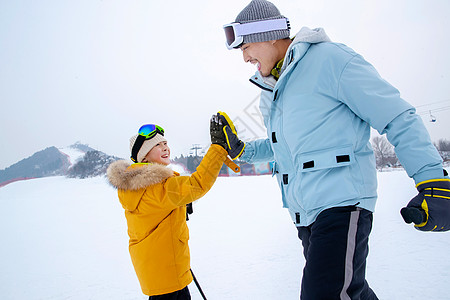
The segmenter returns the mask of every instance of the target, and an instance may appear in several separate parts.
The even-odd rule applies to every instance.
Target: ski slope
[[[64,154],[69,158],[70,163],[71,167],[73,165],[86,154],[82,151],[74,147],[68,146],[69,147],[58,148],[59,151]]]
[[[51,177],[12,183],[0,189],[0,295],[0,299],[149,299],[142,294],[128,254],[128,239],[125,218],[114,189],[107,184],[105,178],[71,179],[63,177]],[[190,229],[191,266],[208,299],[298,299],[303,263],[302,248],[295,229],[286,210],[281,207],[280,195],[275,179],[269,176],[220,178],[205,197],[194,203],[194,213],[188,222]],[[449,299],[450,285],[450,233],[422,233],[403,223],[398,210],[416,194],[413,182],[403,171],[379,173],[379,199],[374,219],[367,270],[367,280],[380,299],[400,299]],[[190,284],[192,299],[202,299],[195,286]]]

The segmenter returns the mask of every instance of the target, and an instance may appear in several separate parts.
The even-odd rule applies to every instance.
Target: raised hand
[[[233,123],[226,113],[222,112],[217,112],[217,116],[219,120],[223,125],[223,130],[225,135],[225,139],[227,144],[227,150],[230,157],[234,160],[241,156],[244,151],[245,147],[245,143],[238,138],[237,133],[235,127]]]
[[[224,125],[223,125],[221,120],[219,119],[217,115],[213,115],[210,121],[210,130],[211,142],[212,144],[216,144],[221,146],[226,150],[228,151],[228,148],[224,131],[223,129]]]

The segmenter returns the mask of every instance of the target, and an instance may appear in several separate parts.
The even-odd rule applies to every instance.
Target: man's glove
[[[218,112],[217,115],[219,119],[223,125],[223,131],[225,135],[225,138],[228,148],[226,148],[230,157],[234,160],[241,156],[244,151],[245,147],[245,143],[238,138],[237,133],[235,127],[233,123],[226,113],[222,112]]]
[[[211,143],[213,144],[217,144],[221,146],[226,150],[228,150],[228,148],[225,135],[223,129],[224,125],[223,125],[221,120],[219,119],[217,115],[213,115],[210,121],[210,129]]]
[[[407,206],[401,209],[401,215],[406,223],[416,223],[415,228],[422,231],[446,231],[450,230],[450,179],[434,179],[432,180],[424,181],[416,185],[419,192],[419,194],[410,201]]]

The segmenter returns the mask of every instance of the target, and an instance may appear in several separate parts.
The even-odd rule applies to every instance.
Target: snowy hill
[[[107,168],[111,162],[120,158],[105,154],[92,148],[87,145],[78,142],[67,147],[57,148],[53,146],[37,152],[32,155],[5,169],[0,171],[0,187],[4,186],[13,182],[29,179],[47,177],[51,176],[66,175],[73,178],[83,178],[99,176],[105,174]]]
[[[0,299],[12,300],[31,299],[149,299],[142,294],[128,254],[128,240],[125,218],[114,189],[107,184],[104,176],[80,180],[59,176],[12,183],[0,189],[0,238],[2,242],[0,249]],[[281,300],[298,299],[303,264],[302,249],[295,229],[286,210],[282,208],[279,191],[275,180],[269,176],[218,178],[216,185],[205,197],[194,203],[194,213],[189,220],[192,267],[208,299],[272,299]],[[413,182],[403,171],[379,173],[379,199],[371,237],[367,273],[369,283],[380,299],[429,299],[438,300],[449,299],[450,263],[448,257],[450,246],[450,233],[422,233],[403,223],[398,210],[416,194]],[[193,299],[202,299],[192,283],[190,287]]]
[[[65,174],[70,165],[69,158],[55,147],[49,147],[45,149],[37,152],[31,156],[20,161],[3,170],[0,170],[0,187],[14,181],[32,178],[38,178]]]

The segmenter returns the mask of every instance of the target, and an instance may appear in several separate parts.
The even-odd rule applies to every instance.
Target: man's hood
[[[302,58],[308,50],[311,44],[315,44],[323,42],[331,42],[330,38],[328,37],[323,28],[319,28],[311,29],[307,27],[303,27],[296,35],[286,52],[284,59],[284,63],[279,72],[280,76],[281,76],[288,66],[293,60],[298,60]],[[273,75],[270,75],[266,77],[262,76],[258,70],[249,80],[256,85],[264,90],[272,91],[277,81]]]
[[[328,42],[332,41],[330,39],[325,32],[323,28],[319,28],[311,29],[307,27],[304,27],[296,34],[291,46],[297,43],[302,42],[310,43],[311,44],[323,42]]]
[[[293,59],[297,60],[301,58],[306,53],[309,48],[311,44],[315,44],[323,42],[331,42],[330,38],[328,37],[323,28],[319,28],[311,29],[307,27],[303,27],[296,35],[286,52],[283,65],[280,73],[282,73]]]

